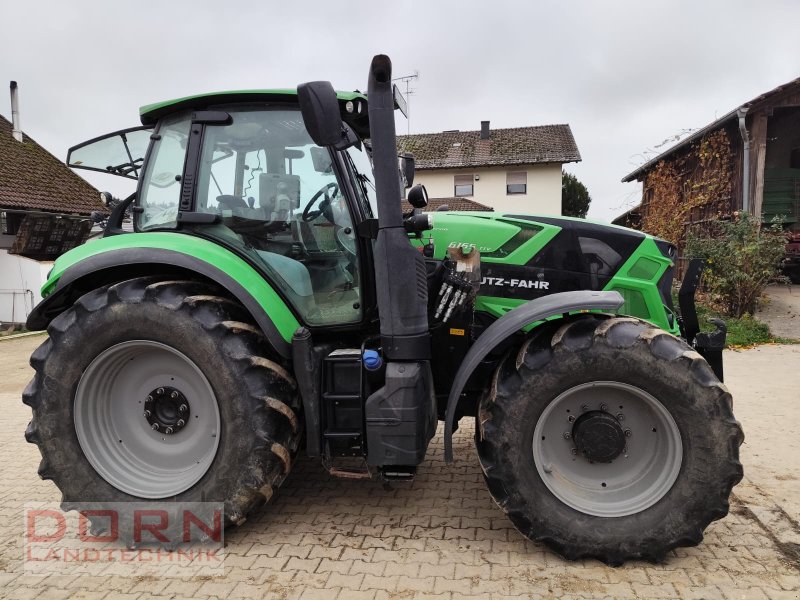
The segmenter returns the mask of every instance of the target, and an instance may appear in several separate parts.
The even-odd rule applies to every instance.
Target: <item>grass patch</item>
[[[728,317],[703,304],[698,302],[696,306],[701,330],[706,331],[714,331],[714,326],[707,321],[712,318],[718,318],[724,320],[728,329],[726,341],[726,347],[744,347],[768,343],[798,343],[797,341],[772,336],[766,323],[760,321],[747,314],[739,318]]]
[[[23,327],[4,326],[0,328],[0,337],[6,337],[4,336],[14,335],[27,332],[28,330]]]

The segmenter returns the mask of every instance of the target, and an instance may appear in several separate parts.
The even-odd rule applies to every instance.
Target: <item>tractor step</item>
[[[381,474],[384,479],[392,481],[412,481],[416,474],[417,466],[387,466],[382,469]]]
[[[373,475],[363,457],[339,457],[333,459],[333,463],[328,463],[323,460],[323,465],[331,476],[340,478],[353,479],[371,479]]]

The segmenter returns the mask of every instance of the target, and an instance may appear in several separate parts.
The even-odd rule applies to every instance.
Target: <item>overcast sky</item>
[[[742,103],[800,75],[800,3],[796,1],[577,1],[481,2],[395,1],[258,2],[152,1],[120,2],[57,1],[4,2],[0,52],[0,81],[19,81],[22,129],[63,160],[70,145],[109,131],[137,124],[140,104],[206,91],[291,86],[304,81],[328,78],[338,90],[365,89],[367,68],[373,53],[390,54],[396,76],[420,72],[411,99],[411,133],[478,129],[480,120],[490,120],[492,128],[564,123],[571,126],[584,162],[564,166],[586,184],[593,198],[590,216],[609,220],[639,200],[637,184],[621,184],[620,179],[644,161],[644,152],[683,130],[703,126]],[[122,193],[116,177],[88,177],[97,187]],[[0,98],[0,113],[10,119],[8,94]]]

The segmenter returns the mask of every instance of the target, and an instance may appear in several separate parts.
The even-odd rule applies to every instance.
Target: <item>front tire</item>
[[[288,473],[302,433],[296,384],[287,371],[272,359],[268,343],[241,306],[220,294],[218,289],[208,284],[189,281],[161,281],[140,277],[87,293],[51,323],[47,340],[32,354],[31,363],[36,373],[23,395],[23,401],[32,408],[33,418],[26,432],[26,440],[37,444],[42,455],[39,476],[53,481],[63,493],[62,508],[69,509],[88,503],[101,504],[157,500],[179,506],[194,502],[224,502],[225,524],[240,523],[254,507],[267,501]]]
[[[730,394],[714,375],[707,363],[680,339],[636,319],[586,316],[556,328],[545,326],[536,331],[518,351],[510,353],[498,367],[490,390],[480,405],[475,442],[490,493],[520,531],[530,539],[543,542],[567,558],[596,558],[614,566],[634,558],[660,562],[673,547],[698,545],[709,522],[727,515],[730,489],[743,478],[738,453],[744,434],[732,414]]]

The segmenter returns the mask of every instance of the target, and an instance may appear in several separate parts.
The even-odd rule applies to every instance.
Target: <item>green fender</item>
[[[42,290],[43,300],[28,317],[27,327],[32,330],[44,329],[54,317],[70,306],[79,295],[87,292],[86,283],[102,272],[127,266],[146,265],[167,265],[192,271],[219,284],[240,301],[251,314],[277,352],[287,359],[291,357],[291,337],[300,324],[285,302],[265,278],[244,260],[218,244],[198,237],[169,232],[155,232],[112,236],[89,242],[62,255],[55,263]],[[117,280],[127,279],[123,276]]]

